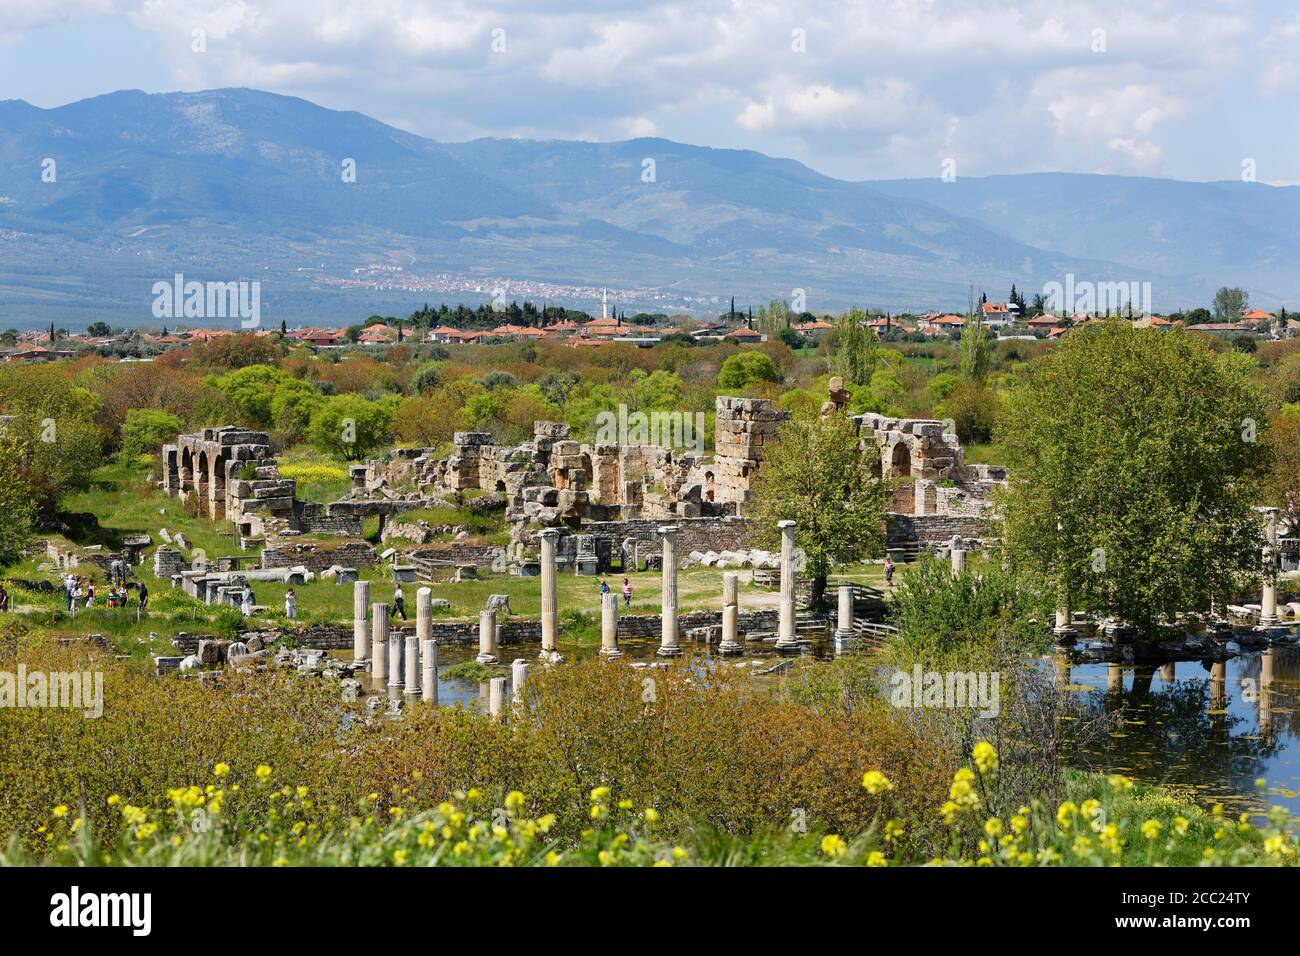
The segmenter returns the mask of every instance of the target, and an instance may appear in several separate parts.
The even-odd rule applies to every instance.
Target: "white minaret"
[[[608,292],[607,287],[603,287],[602,292],[602,319],[608,318]]]

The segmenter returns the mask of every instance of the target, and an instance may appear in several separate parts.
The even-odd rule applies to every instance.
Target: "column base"
[[[1078,639],[1078,632],[1071,626],[1053,627],[1052,634],[1057,644],[1072,644]]]
[[[801,642],[796,639],[791,639],[785,640],[778,638],[773,647],[779,652],[792,652],[800,650],[803,646]]]
[[[729,641],[723,640],[718,647],[718,653],[723,656],[736,656],[744,653],[744,648],[740,643],[733,641]]]
[[[1265,615],[1261,614],[1258,620],[1259,627],[1271,627],[1280,625],[1282,622],[1281,618],[1276,615]]]
[[[617,648],[608,648],[602,647],[599,651],[599,656],[607,660],[617,660],[623,656],[623,652]]]
[[[675,645],[666,646],[662,645],[656,650],[656,656],[663,657],[679,657],[682,653],[682,647]]]
[[[486,665],[499,663],[498,659],[495,655],[480,653],[476,658],[477,663]]]

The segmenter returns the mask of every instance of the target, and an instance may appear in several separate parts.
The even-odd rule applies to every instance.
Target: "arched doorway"
[[[891,456],[891,473],[897,477],[909,477],[911,473],[911,453],[906,443],[900,441],[894,446]]]

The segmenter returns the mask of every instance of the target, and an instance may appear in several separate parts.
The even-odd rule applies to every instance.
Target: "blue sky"
[[[358,110],[407,130],[447,141],[492,136],[610,140],[650,134],[703,145],[751,148],[797,159],[823,172],[850,179],[935,176],[950,158],[959,176],[1050,170],[1135,174],[1199,180],[1236,179],[1250,159],[1261,182],[1300,183],[1300,5],[1273,0],[883,0],[879,2],[752,0],[613,0],[595,5],[568,0],[53,0],[38,5],[0,0],[0,98],[19,98],[45,108],[127,87],[153,92],[243,85],[304,97],[327,107]]]

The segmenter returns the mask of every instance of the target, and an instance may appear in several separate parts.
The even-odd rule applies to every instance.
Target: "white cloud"
[[[9,35],[117,12],[151,35],[176,87],[254,86],[305,97],[335,108],[356,109],[438,139],[530,135],[612,138],[650,135],[792,155],[820,169],[843,175],[931,175],[942,157],[955,157],[964,175],[1048,168],[1157,172],[1196,138],[1189,129],[1218,121],[1196,104],[1227,81],[1267,90],[1285,89],[1300,79],[1300,16],[1280,19],[1258,0],[957,0],[461,0],[49,0],[44,4],[0,0],[0,22]],[[207,30],[208,52],[191,52],[191,30]],[[804,31],[807,52],[792,50],[793,30]],[[492,52],[493,30],[504,30],[505,52]],[[1105,53],[1092,52],[1095,30],[1105,30]]]

